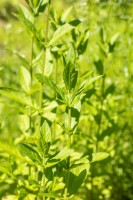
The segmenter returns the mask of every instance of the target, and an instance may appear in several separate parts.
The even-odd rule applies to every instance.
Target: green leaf
[[[15,14],[15,16],[19,19],[20,19],[21,22],[27,27],[29,31],[31,31],[36,38],[39,39],[39,36],[37,31],[34,25],[25,11],[26,8],[24,6],[20,5],[19,8],[19,14]]]
[[[94,82],[104,76],[102,75],[94,77],[93,77],[89,80],[86,79],[85,81],[84,79],[80,85],[80,88],[78,94],[79,92],[82,93],[87,91],[89,86]]]
[[[65,34],[70,32],[71,30],[75,28],[75,26],[76,26],[81,22],[79,20],[75,20],[73,21],[72,21],[61,26],[55,31],[53,36],[48,45],[48,46],[52,45],[65,35]]]
[[[51,130],[46,120],[45,120],[43,124],[41,129],[41,133],[40,138],[41,148],[45,154],[47,154],[50,146],[51,140]]]
[[[51,74],[53,70],[53,59],[49,48],[47,48],[46,51],[46,59],[44,71],[44,74],[47,76],[51,75]]]
[[[22,15],[31,22],[35,21],[34,20],[32,13],[30,11],[30,9],[29,9],[25,6],[21,4],[19,4],[19,14]]]
[[[56,159],[54,160],[59,159],[60,161],[65,159],[69,156],[70,156],[73,151],[72,149],[64,149],[60,151],[57,155],[52,158],[52,159]]]
[[[48,0],[41,0],[43,1],[40,0],[38,7],[37,14],[36,12],[37,16],[39,13],[43,13],[46,7],[48,2],[50,1]]]
[[[64,160],[69,156],[70,156],[73,151],[72,149],[64,149],[62,150],[57,154],[48,160],[47,165],[46,163],[46,168],[50,167],[55,165],[63,160]]]
[[[86,176],[86,174],[87,174],[85,169],[77,176],[76,176],[72,173],[70,171],[69,175],[70,179],[69,178],[70,184],[68,187],[68,191],[70,195],[75,194],[81,186]]]
[[[36,74],[37,79],[42,83],[44,83],[49,86],[49,87],[55,91],[56,91],[57,96],[60,101],[64,103],[66,100],[65,99],[65,95],[64,91],[60,88],[48,77],[41,74]]]
[[[43,140],[43,142],[47,143],[51,143],[51,130],[46,120],[45,120],[42,126],[41,131],[42,136]]]
[[[104,69],[103,64],[101,60],[97,60],[99,61],[95,61],[94,63],[99,74],[102,75],[103,75],[104,71]]]
[[[111,38],[110,41],[111,46],[112,45],[114,45],[114,42],[115,44],[118,39],[120,35],[120,32],[115,33]]]
[[[67,131],[69,135],[70,134],[71,134],[75,132],[77,125],[79,120],[81,107],[81,103],[80,99],[77,99],[77,102],[74,101],[72,106],[71,109],[71,128],[72,130],[68,130],[68,131],[66,129],[66,133]],[[69,124],[68,119],[68,114],[69,116],[68,111],[69,108],[67,106],[66,111],[65,116],[66,114],[65,119],[65,127],[68,127],[68,122]],[[72,132],[69,133],[69,131],[70,131]]]
[[[27,105],[32,107],[31,100],[26,94],[19,91],[14,90],[9,88],[3,88],[5,87],[1,88],[0,89],[0,94],[3,96],[15,101],[24,105]]]
[[[73,87],[74,89],[77,81],[78,73],[78,72],[75,67],[75,65],[70,62],[68,62],[64,68],[63,77],[64,82],[67,90],[69,90],[69,91],[73,89]]]
[[[73,165],[71,167],[69,171],[70,171],[69,178],[69,182],[72,183],[68,186],[68,190],[69,194],[75,194],[81,186],[83,182],[86,177],[88,172],[89,172],[90,165],[89,163],[88,156],[84,156],[86,157],[81,157],[77,159]]]
[[[42,165],[40,164],[42,164],[42,160],[40,156],[36,150],[35,150],[30,146],[26,144],[22,143],[21,142],[18,146],[20,151],[22,155],[29,157],[34,163]]]
[[[87,47],[90,34],[91,33],[87,30],[84,31],[86,32],[82,32],[84,33],[80,36],[82,36],[80,41],[77,47],[78,54],[80,55],[84,53]]]
[[[109,94],[112,94],[115,90],[116,87],[114,83],[112,83],[112,84],[108,86],[104,93],[104,97],[105,97]]]
[[[97,153],[93,153],[92,155],[92,159],[91,163],[98,161],[100,161],[106,159],[109,155],[109,153],[103,152],[99,152]]]
[[[61,21],[64,22],[65,22],[67,18],[73,7],[72,5],[71,7],[70,7],[64,12],[63,13],[61,17]]]
[[[25,92],[29,93],[30,89],[31,79],[30,73],[25,67],[21,66],[20,69],[20,82],[22,87]]]
[[[32,0],[34,8],[35,7],[36,8],[40,1],[41,0]]]
[[[70,48],[65,57],[63,57],[64,65],[64,66],[69,62],[73,63],[74,65],[76,58],[76,50],[75,49],[71,44]]]

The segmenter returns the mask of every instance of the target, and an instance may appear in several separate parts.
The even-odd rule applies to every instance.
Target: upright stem
[[[42,68],[42,74],[44,74],[46,65],[46,61],[47,49],[48,49],[47,45],[48,39],[49,23],[50,7],[50,5],[51,1],[49,0],[48,4],[47,15],[46,23],[45,36],[45,43],[44,50],[45,48],[44,56],[44,60]],[[43,100],[43,84],[41,84],[41,87],[39,97],[39,109],[41,112]],[[45,159],[43,155],[43,169],[42,182],[42,186],[45,187]],[[37,129],[38,136],[40,133],[41,125],[41,121],[42,117],[40,112],[39,111],[38,120],[38,131]],[[43,200],[45,200],[45,198],[43,195]]]
[[[99,115],[99,123],[97,132],[97,136],[101,135],[100,134],[102,122],[103,109],[104,95],[105,80],[105,75],[104,74],[102,81],[101,94],[101,101]],[[96,152],[98,149],[98,142],[97,140],[96,147]]]
[[[71,93],[69,90],[68,97],[68,127],[67,127],[69,132],[67,142],[67,147],[70,148],[71,148]],[[66,180],[66,187],[64,192],[64,196],[67,200],[68,193],[69,179],[69,175],[70,161],[70,155],[67,160],[67,165]]]
[[[34,35],[32,35],[31,42],[31,51],[30,66],[30,75],[31,79],[30,84],[30,92],[32,90],[32,86],[33,76],[33,65],[32,67],[34,56]],[[32,115],[31,117],[32,113],[31,107],[30,106],[29,117],[29,131],[31,135],[32,131]],[[35,24],[35,20],[33,17],[33,26]],[[32,100],[32,94],[30,94],[31,102]]]
[[[44,60],[42,68],[42,74],[44,74],[46,65],[46,58],[47,52],[48,46],[47,48],[48,37],[49,23],[50,8],[50,3],[51,1],[49,0],[47,14],[46,24],[45,35],[45,43],[44,50],[45,48],[44,56]],[[43,84],[42,82],[41,86],[39,98],[39,107],[40,111],[42,109],[43,95]],[[38,121],[38,132],[37,130],[38,134],[40,133],[41,121],[41,115],[39,112]]]

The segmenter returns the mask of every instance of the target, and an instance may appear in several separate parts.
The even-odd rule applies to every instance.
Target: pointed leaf
[[[91,163],[98,161],[100,161],[108,157],[109,155],[109,153],[103,152],[99,152],[97,153],[93,153],[92,155],[92,159]]]
[[[41,148],[44,153],[44,154],[48,154],[48,151],[50,147],[51,139],[51,130],[47,122],[48,121],[44,121],[43,125],[42,125],[40,138]]]
[[[47,165],[46,163],[46,168],[50,167],[55,165],[63,160],[64,160],[69,156],[70,156],[73,151],[72,149],[64,149],[57,154],[48,160]]]
[[[76,26],[81,22],[79,20],[76,20],[72,21],[61,26],[55,31],[53,36],[48,45],[48,46],[52,45],[56,42],[63,36],[67,33],[71,31],[71,30],[75,28],[75,26]]]
[[[101,60],[97,60],[99,61],[95,61],[94,63],[99,74],[102,75],[103,75],[104,71],[104,69],[103,64]]]
[[[80,173],[78,176],[75,176],[75,175],[71,173],[69,174],[70,180],[68,181],[72,181],[69,183],[71,183],[68,187],[68,191],[70,195],[75,194],[81,186],[87,174],[85,169],[81,172]]]
[[[41,132],[44,144],[45,143],[51,143],[51,130],[46,120],[45,120],[42,126]]]
[[[73,134],[75,131],[79,120],[81,107],[81,102],[78,98],[77,102],[73,102],[73,104],[71,108],[71,129],[73,130],[69,130],[68,129],[68,134]],[[66,118],[65,123],[65,127],[68,127],[68,107],[67,107],[65,115],[66,115],[65,120]],[[72,132],[69,133],[69,131],[70,131]]]
[[[53,70],[53,59],[49,48],[47,48],[46,53],[46,59],[44,71],[44,74],[47,76],[51,75],[51,74]]]
[[[22,155],[29,157],[33,162],[38,164],[42,164],[42,160],[40,156],[36,150],[35,150],[30,146],[26,144],[22,143],[21,142],[18,146],[20,151]]]
[[[61,21],[64,22],[66,21],[67,17],[71,11],[73,7],[74,6],[72,6],[68,8],[63,14],[61,18]]]
[[[60,151],[57,155],[52,158],[52,159],[56,159],[54,160],[59,159],[60,161],[65,159],[69,156],[70,156],[73,151],[72,149],[64,149]]]
[[[71,90],[74,88],[75,88],[76,82],[77,82],[78,72],[75,67],[75,65],[70,62],[68,62],[64,68],[63,77],[66,88],[66,89],[70,91]]]
[[[19,14],[15,14],[15,15],[27,28],[27,29],[33,33],[35,37],[39,39],[39,36],[37,31],[33,23],[32,22],[31,18],[30,17],[25,11],[26,8],[24,6],[20,5],[19,8]]]
[[[20,69],[20,81],[21,85],[25,92],[29,93],[30,89],[31,79],[30,73],[25,67],[21,66]]]

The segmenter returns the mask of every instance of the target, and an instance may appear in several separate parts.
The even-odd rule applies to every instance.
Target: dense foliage
[[[0,23],[1,27],[0,34],[0,52],[1,56],[0,67],[0,161],[0,199],[5,200],[50,200],[54,199],[93,200],[133,200],[133,176],[132,172],[133,160],[133,129],[132,125],[133,113],[133,69],[132,65],[133,47],[133,36],[132,32],[133,22],[133,2],[121,0],[70,0],[22,0],[18,2],[17,0],[1,0],[0,5]]]

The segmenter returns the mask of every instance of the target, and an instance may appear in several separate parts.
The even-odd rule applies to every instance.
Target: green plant
[[[0,198],[2,199],[43,199],[47,200],[58,199],[83,199],[121,199],[125,197],[127,190],[129,193],[128,197],[132,198],[132,194],[131,190],[132,184],[124,183],[131,179],[128,175],[131,171],[132,156],[127,160],[128,153],[132,154],[131,141],[131,120],[127,121],[125,116],[132,116],[131,111],[124,110],[124,105],[128,105],[132,109],[131,102],[126,99],[132,99],[129,94],[131,81],[130,77],[126,82],[127,88],[119,77],[120,85],[115,81],[121,65],[125,61],[123,57],[125,50],[119,56],[119,50],[123,48],[124,44],[120,41],[125,41],[124,29],[122,23],[119,31],[114,24],[118,23],[115,17],[113,19],[116,23],[112,24],[112,15],[111,15],[119,4],[111,2],[105,3],[88,1],[80,2],[82,6],[86,5],[90,12],[89,16],[84,17],[84,13],[78,7],[78,1],[68,8],[64,6],[63,11],[57,10],[54,1],[46,0],[26,0],[26,6],[19,5],[18,11],[14,16],[20,20],[16,20],[17,26],[21,22],[25,27],[23,34],[26,39],[27,47],[24,51],[25,57],[20,51],[9,49],[16,44],[9,44],[8,53],[11,62],[4,61],[2,57],[2,65],[7,67],[0,67],[0,74],[2,78],[0,90],[1,97],[0,108],[2,112],[1,123],[0,159],[1,163],[0,170]],[[120,178],[126,181],[120,184],[124,191],[120,196],[118,195]],[[75,19],[77,9],[80,14],[80,19]],[[104,18],[110,9],[110,14],[107,21]],[[113,73],[112,71],[118,64],[118,72]],[[127,168],[125,171],[123,162],[126,158]],[[98,18],[94,11],[103,17]],[[118,174],[123,170],[125,174]],[[132,35],[127,33],[129,39]],[[126,50],[129,54],[131,48]],[[121,13],[121,7],[117,10]],[[123,135],[125,141],[121,140]],[[123,69],[128,71],[128,67]],[[125,153],[121,147],[124,147]],[[109,23],[112,29],[107,24]],[[27,32],[26,37],[24,32]]]

